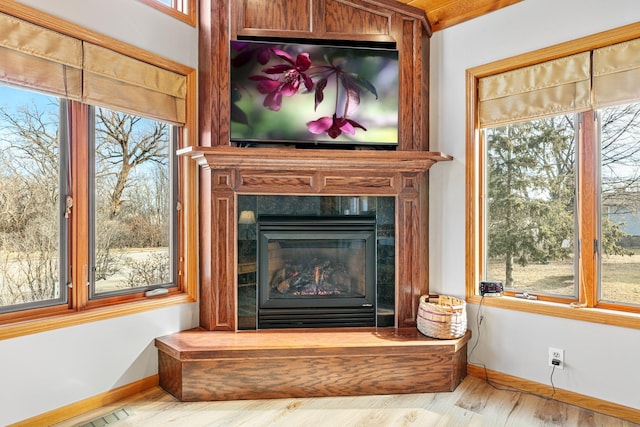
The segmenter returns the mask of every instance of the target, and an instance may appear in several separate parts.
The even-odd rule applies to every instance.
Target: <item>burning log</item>
[[[282,268],[275,271],[270,281],[270,288],[280,294],[288,294],[294,296],[313,296],[317,295],[321,296],[342,295],[349,291],[351,283],[351,279],[344,265],[327,260],[321,261],[314,259],[306,265],[300,264],[289,264]]]

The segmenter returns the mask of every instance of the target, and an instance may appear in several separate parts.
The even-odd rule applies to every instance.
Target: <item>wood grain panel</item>
[[[230,333],[201,331],[189,331],[158,338],[156,344],[161,355],[159,368],[160,384],[168,391],[183,401],[255,399],[295,397],[409,393],[444,391],[452,391],[466,374],[466,347],[471,332],[458,340],[436,340],[425,337],[414,328],[400,329],[352,328],[354,329],[315,331],[312,335],[308,330],[290,330]],[[163,377],[181,374],[181,380]],[[176,363],[182,366],[179,371],[176,367]]]
[[[264,170],[298,172],[326,171],[331,172],[339,171],[352,172],[362,170],[373,172],[424,172],[437,162],[442,161],[450,161],[454,157],[438,152],[418,151],[354,150],[308,149],[262,148],[251,149],[234,147],[187,147],[178,151],[179,155],[190,156],[196,160],[203,166],[213,169],[229,169]]]
[[[236,316],[235,258],[234,242],[236,241],[235,224],[236,208],[233,193],[213,191],[212,205],[213,246],[212,265],[213,275],[211,284],[213,288],[211,306],[208,310],[212,311],[214,323],[211,329],[216,330],[235,330]]]
[[[438,31],[483,15],[519,2],[523,0],[398,0],[399,2],[404,3],[417,8],[423,9],[427,14],[427,18],[431,25],[433,31]]]
[[[201,190],[214,193],[201,198],[200,240],[201,244],[201,326],[210,329],[233,329],[235,325],[235,219],[237,215],[234,199],[239,194],[323,194],[398,195],[402,191],[414,191],[407,213],[402,213],[397,238],[403,254],[396,263],[396,271],[403,271],[402,298],[397,298],[397,313],[413,317],[414,305],[413,296],[419,290],[428,288],[425,267],[410,264],[427,256],[426,233],[412,234],[426,225],[426,218],[416,217],[425,206],[423,182],[416,182],[417,188],[403,187],[398,177],[402,174],[423,175],[435,162],[451,160],[450,156],[428,150],[428,47],[431,30],[424,11],[393,0],[200,0],[199,109],[201,146],[181,149],[180,154],[190,156],[202,166]],[[229,42],[240,35],[261,38],[277,37],[372,42],[394,42],[400,53],[400,100],[399,145],[397,150],[342,150],[251,148],[231,147],[229,139]],[[400,211],[409,197],[407,192],[396,205]],[[408,239],[410,246],[401,246]]]
[[[444,8],[440,8],[433,10],[427,9],[427,17],[432,26],[434,32],[469,20],[522,1],[523,0],[458,0]]]
[[[420,64],[415,55],[417,53],[413,41],[413,28],[412,21],[402,20],[400,33],[401,41],[399,51],[399,59],[400,63],[399,76],[399,106],[398,141],[400,150],[414,150],[416,143],[413,138],[414,134],[414,123],[423,119],[414,115],[415,104],[420,105],[422,101],[415,96],[414,88],[416,75]]]
[[[361,3],[353,1],[337,0],[327,0],[325,10],[325,24],[327,33],[340,33],[389,35],[391,31],[391,19],[392,15],[389,11],[376,8],[369,4],[365,5]]]
[[[159,386],[173,395],[178,399],[182,400],[183,379],[182,372],[182,365],[177,359],[162,351],[158,352],[158,371],[163,372],[163,376],[159,376]]]
[[[278,192],[302,192],[304,193],[313,191],[314,183],[314,174],[304,174],[300,172],[282,173],[267,171],[260,172],[240,171],[240,182],[237,190],[242,192],[259,194],[264,193],[273,193],[276,188]]]
[[[415,214],[417,209],[416,205],[417,197],[412,197],[400,196],[398,201],[397,212],[397,227],[399,235],[397,239],[397,252],[398,264],[400,267],[397,271],[396,293],[397,307],[397,319],[398,327],[402,327],[415,326],[418,300],[420,295],[415,295],[414,289],[414,285],[419,279],[418,271],[416,263],[418,257],[415,252],[418,246],[418,242],[419,236],[416,232],[417,226],[417,218]]]
[[[325,175],[323,180],[324,182],[325,192],[329,193],[342,194],[367,195],[384,195],[395,194],[397,191],[397,184],[398,179],[396,174],[375,175],[370,174],[365,176],[361,175],[356,175],[344,174],[339,176],[335,175]]]
[[[312,31],[312,16],[311,12],[312,4],[312,0],[246,0],[242,2],[244,6],[242,11],[243,15],[243,29],[261,29],[291,31]]]
[[[215,325],[214,313],[216,312],[214,304],[213,271],[212,261],[213,257],[212,198],[212,185],[211,170],[201,169],[199,176],[199,283],[200,290],[199,297],[200,326],[209,330],[213,329]]]
[[[182,401],[261,399],[296,397],[333,396],[413,393],[444,391],[451,391],[451,357],[439,355],[379,355],[372,364],[371,355],[346,355],[342,357],[327,357],[323,358],[307,357],[232,360],[218,360],[187,364],[184,369]]]
[[[212,146],[227,146],[230,136],[230,75],[229,71],[230,67],[230,63],[229,48],[230,44],[229,27],[229,4],[225,1],[218,1],[214,8],[214,12],[219,14],[217,25],[213,27],[214,31],[214,42],[211,60],[213,63],[212,75],[215,89],[217,93],[216,101],[212,106],[211,114],[213,118],[212,123],[212,133],[214,137],[212,140]]]
[[[598,277],[598,269],[597,256],[594,245],[598,238],[598,213],[592,207],[597,205],[593,189],[599,185],[595,178],[598,174],[594,169],[599,162],[598,151],[594,145],[579,143],[579,155],[582,161],[579,165],[578,186],[578,199],[577,204],[580,210],[578,225],[582,244],[578,282],[580,303],[584,304],[588,307],[593,307],[598,303],[597,284],[593,282],[595,277]],[[597,141],[597,121],[594,110],[582,113],[578,135],[580,141]]]

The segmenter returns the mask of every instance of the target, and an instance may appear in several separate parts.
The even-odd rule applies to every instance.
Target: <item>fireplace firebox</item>
[[[295,216],[261,216],[258,220],[258,269],[257,273],[258,307],[258,328],[333,327],[376,326],[376,218],[371,216],[345,215],[339,216],[305,217]]]

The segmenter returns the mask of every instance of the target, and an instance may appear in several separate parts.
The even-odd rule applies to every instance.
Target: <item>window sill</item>
[[[544,315],[616,326],[636,329],[640,329],[640,314],[597,308],[574,308],[568,304],[536,300],[525,300],[513,297],[504,296],[502,297],[485,297],[482,301],[482,305],[487,306],[494,307]],[[467,303],[472,304],[480,304],[482,297],[475,295],[467,298]]]
[[[0,326],[0,340],[8,339],[82,324],[97,321],[163,308],[175,305],[195,302],[196,300],[185,293],[181,293],[174,296],[162,297],[92,309],[80,312],[69,313],[32,320],[23,321]]]

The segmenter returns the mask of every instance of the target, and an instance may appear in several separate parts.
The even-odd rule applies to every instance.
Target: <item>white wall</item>
[[[431,219],[430,224],[431,288],[435,292],[464,296],[464,271],[461,261],[464,256],[465,180],[465,70],[471,67],[640,20],[640,6],[636,0],[562,0],[527,0],[478,19],[436,33],[432,40],[431,77],[431,148],[452,154],[456,160],[434,166],[430,174]],[[197,326],[197,304],[189,304],[7,340],[0,341],[0,408],[0,425],[15,422],[98,394],[157,373],[157,357],[152,338]],[[640,409],[640,395],[637,391],[640,375],[636,365],[640,347],[640,331],[484,307],[482,338],[473,356],[474,361],[485,363],[489,369],[548,384],[547,350],[549,346],[565,348],[567,369],[555,372],[554,381],[558,387]],[[197,33],[195,29],[150,8],[137,0],[20,0],[26,4],[192,67],[197,67]],[[475,333],[475,307],[469,307],[470,326]]]
[[[167,15],[137,0],[66,0],[62,1],[40,0],[15,0],[17,1],[97,32],[130,44],[191,67],[197,68],[198,55],[197,48],[198,43],[197,30],[193,27]]]
[[[598,0],[527,0],[474,20],[434,33],[431,46],[431,149],[454,155],[455,161],[435,165],[430,172],[430,291],[461,296],[465,295],[465,274],[462,261],[465,253],[465,101],[465,69],[617,27],[640,20],[640,3],[636,0],[614,0],[605,2]],[[537,315],[501,309],[483,307],[484,320],[479,344],[472,357],[473,362],[485,364],[490,369],[549,385],[551,367],[546,366],[549,346],[565,349],[566,370],[555,370],[554,381],[556,387],[640,409],[640,370],[637,365],[640,348],[640,330],[623,328]],[[473,344],[477,335],[475,317],[478,306],[471,306],[469,312],[470,327],[474,333]]]
[[[7,340],[0,341],[0,425],[7,425],[99,394],[153,375],[157,373],[157,352],[153,344],[153,338],[198,326],[198,312],[197,303],[176,306]],[[21,2],[96,31],[192,67],[197,68],[197,29],[157,11],[136,0],[69,0],[61,1],[39,0],[25,0]]]

